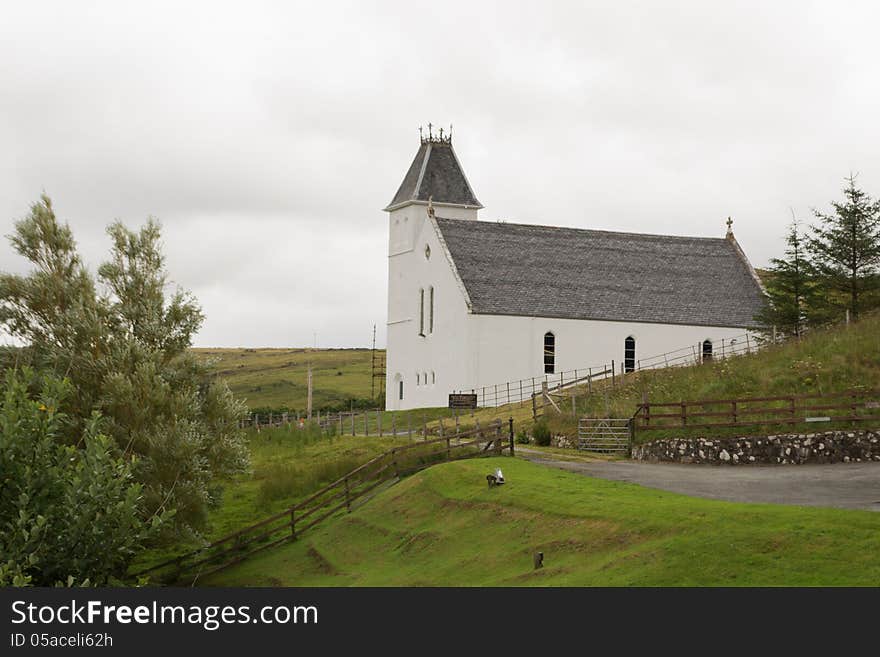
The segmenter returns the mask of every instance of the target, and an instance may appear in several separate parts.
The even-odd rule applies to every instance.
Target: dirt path
[[[628,482],[687,495],[731,501],[831,507],[880,511],[880,462],[818,465],[732,466],[657,464],[630,461],[566,460],[539,451],[517,448],[518,455],[536,463],[604,479]]]

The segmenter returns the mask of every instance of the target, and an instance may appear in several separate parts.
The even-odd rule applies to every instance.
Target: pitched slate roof
[[[744,256],[733,239],[664,236],[505,223],[437,218],[436,222],[468,294],[473,313],[486,314],[755,328],[754,317],[763,304],[763,293]]]
[[[385,209],[388,210],[408,201],[427,201],[431,197],[434,203],[447,203],[482,208],[469,184],[453,149],[450,139],[424,139],[394,198]]]

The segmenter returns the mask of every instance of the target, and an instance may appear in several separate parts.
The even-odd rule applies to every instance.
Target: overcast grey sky
[[[790,206],[801,219],[839,197],[843,177],[853,171],[870,194],[880,196],[880,46],[877,3],[611,2],[556,3],[506,2],[137,3],[117,2],[5,2],[0,23],[0,233],[6,235],[45,189],[61,217],[71,224],[86,258],[95,269],[110,245],[103,229],[116,217],[135,227],[151,215],[161,219],[171,279],[196,294],[208,316],[197,341],[200,346],[311,346],[316,332],[318,346],[367,346],[375,322],[383,345],[386,314],[386,215],[380,210],[392,198],[417,148],[419,124],[454,124],[456,151],[482,204],[482,219],[646,232],[722,236],[728,214],[741,245],[757,267],[780,252]],[[0,269],[27,271],[4,239],[0,247]]]

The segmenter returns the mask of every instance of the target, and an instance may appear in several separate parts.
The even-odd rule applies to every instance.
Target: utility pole
[[[312,418],[312,370],[311,363],[309,363],[307,374],[307,418],[310,422]]]
[[[371,399],[375,399],[375,388],[376,366],[376,326],[374,323],[373,327],[372,338],[371,361]]]

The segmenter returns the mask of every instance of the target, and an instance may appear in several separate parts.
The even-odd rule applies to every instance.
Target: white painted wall
[[[390,410],[447,406],[449,393],[455,390],[469,390],[520,379],[543,377],[543,337],[548,330],[556,335],[556,372],[602,366],[614,360],[619,368],[624,356],[624,340],[629,335],[636,339],[636,360],[659,355],[710,339],[718,353],[721,341],[740,336],[745,332],[743,328],[732,328],[505,316],[475,315],[469,312],[466,294],[454,271],[435,224],[428,216],[426,206],[412,204],[389,213],[389,280],[386,379],[386,408]],[[425,336],[419,336],[419,289],[425,289]],[[429,290],[434,286],[434,332],[428,330]],[[463,209],[455,212],[456,218],[476,218],[476,210]],[[454,208],[435,208],[438,215],[452,217]],[[399,383],[402,379],[404,386],[404,398],[399,400]],[[430,246],[431,258],[425,258],[425,245]]]
[[[413,204],[390,213],[389,285],[386,369],[386,409],[392,410],[446,405],[455,383],[473,378],[472,359],[465,357],[470,341],[469,332],[472,326],[464,292],[454,273],[433,221],[429,219],[426,206]],[[419,335],[419,289],[425,289],[425,335]],[[434,319],[433,332],[429,328],[430,288],[434,287]],[[476,218],[476,210],[469,209],[458,214],[458,218]],[[399,398],[399,381],[404,383],[403,400]],[[425,245],[431,248],[430,259],[425,256]],[[395,230],[412,232],[396,237]],[[398,219],[396,214],[407,219]]]

